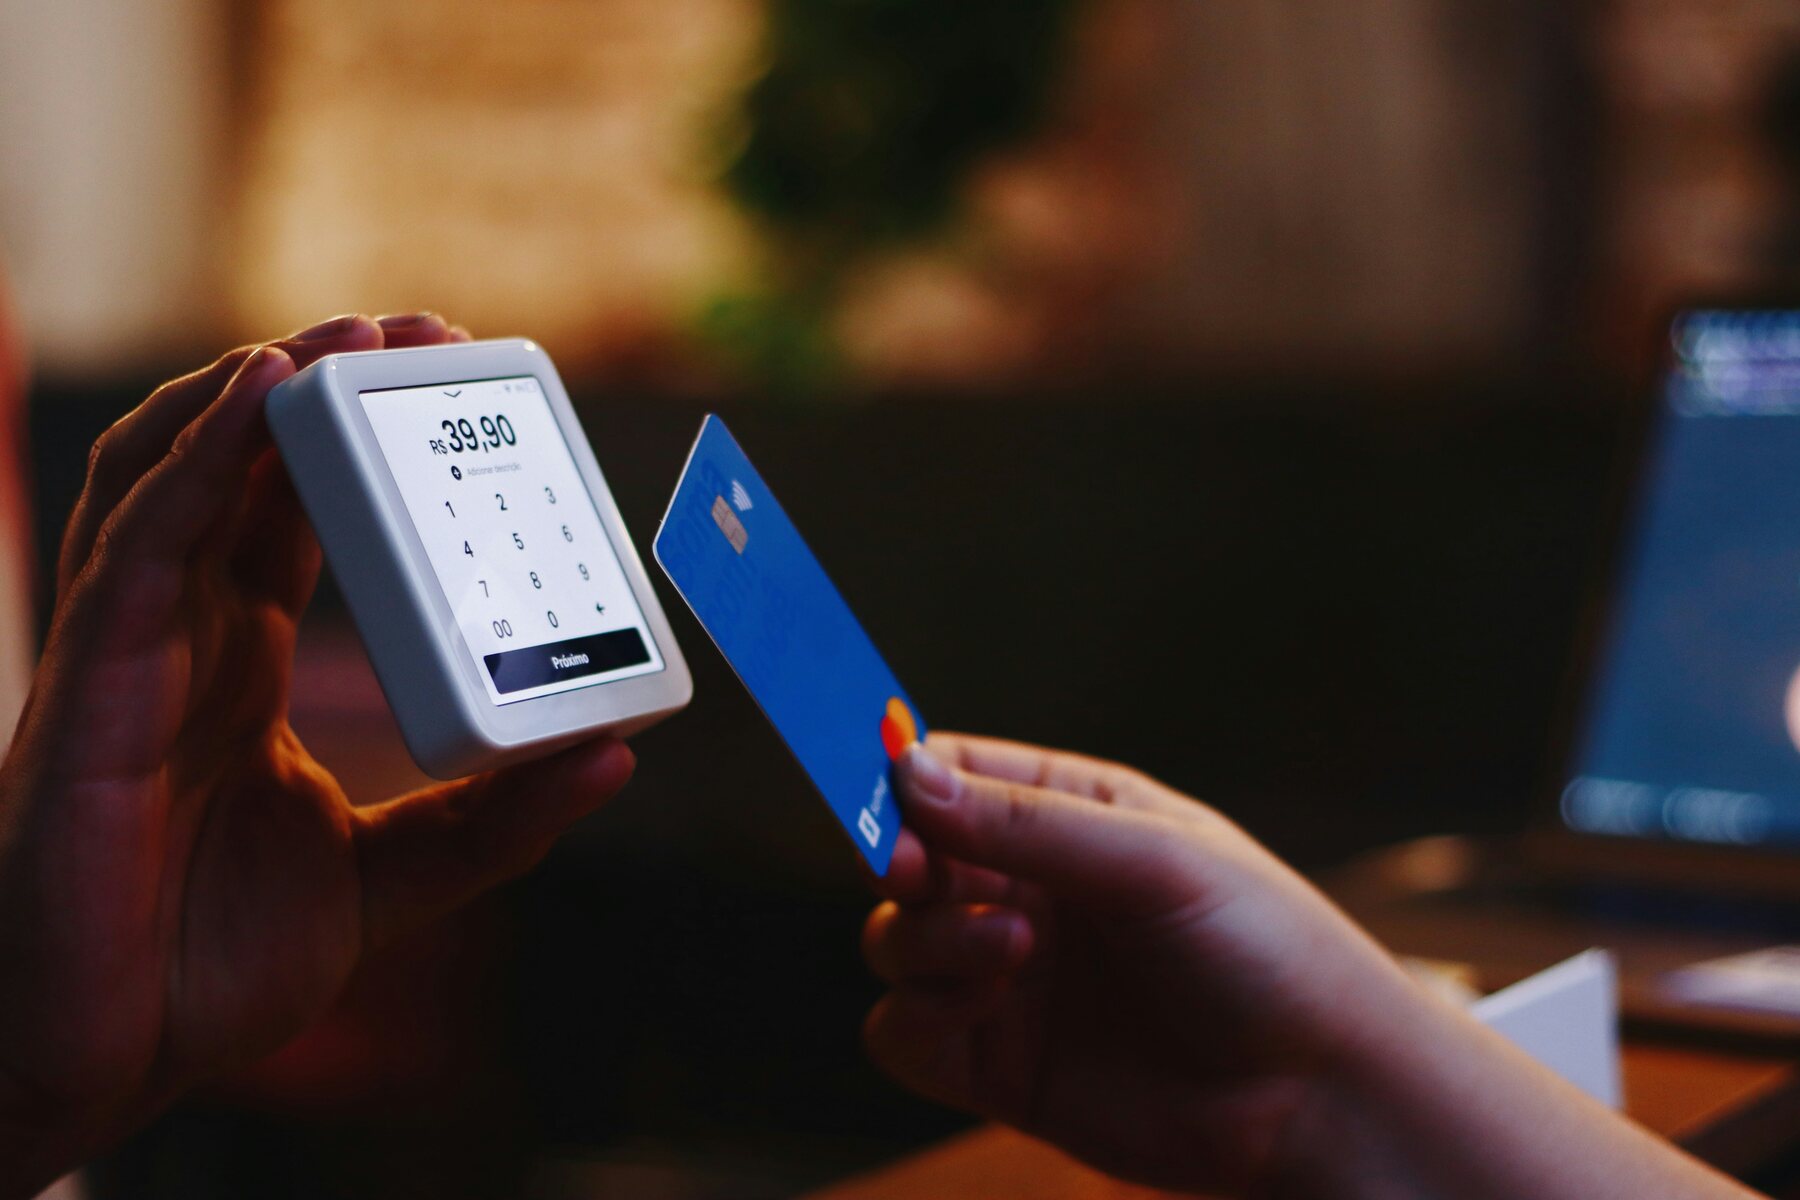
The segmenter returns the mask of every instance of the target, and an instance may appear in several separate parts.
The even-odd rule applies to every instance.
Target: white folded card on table
[[[1616,968],[1610,953],[1593,948],[1472,1003],[1473,1014],[1547,1066],[1614,1109],[1623,1104],[1619,1052]]]

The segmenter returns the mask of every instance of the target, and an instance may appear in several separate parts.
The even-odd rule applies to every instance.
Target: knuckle
[[[1129,766],[1114,764],[1115,779],[1120,787],[1140,791],[1147,791],[1162,786],[1148,774],[1137,768]]]
[[[1151,849],[1146,864],[1146,876],[1160,883],[1167,897],[1199,911],[1209,910],[1218,891],[1218,881],[1222,866],[1220,848],[1213,840],[1193,831],[1183,831],[1181,836],[1159,839]]]
[[[1118,795],[1132,800],[1145,801],[1167,790],[1149,775],[1135,768],[1121,766],[1117,768],[1112,780],[1112,789]]]
[[[143,564],[130,565],[124,550],[130,533],[119,528],[116,520],[109,520],[96,534],[93,553],[76,569],[69,583],[69,595],[105,614],[107,624],[117,629],[132,630],[148,628],[179,608],[185,585],[182,571]]]
[[[117,465],[125,418],[100,434],[89,449],[87,461],[87,478],[90,488],[103,488],[111,485],[117,472]]]
[[[172,477],[194,476],[206,481],[224,474],[216,441],[210,445],[206,436],[206,422],[202,419],[194,422],[182,430],[173,441],[165,458],[154,470]]]
[[[172,465],[178,465],[189,460],[193,457],[205,421],[197,419],[184,427],[173,440],[169,449],[168,458]]]
[[[1030,785],[971,777],[964,781],[966,803],[958,806],[952,837],[967,842],[973,851],[1026,837],[1039,819]]]
[[[1122,792],[1141,787],[1149,782],[1149,777],[1133,766],[1112,759],[1090,758],[1086,761],[1094,779],[1116,791]]]
[[[1037,822],[1037,811],[1029,792],[1023,787],[1016,785],[1006,785],[1002,795],[1002,825],[1008,834],[1018,834],[1026,832]]]
[[[119,514],[115,512],[107,516],[100,524],[95,532],[89,557],[89,562],[95,564],[103,564],[109,561],[115,556],[120,536],[119,524],[120,520]]]
[[[159,392],[179,387],[202,386],[214,389],[223,385],[258,348],[258,344],[246,344],[231,349],[210,364],[164,386]]]

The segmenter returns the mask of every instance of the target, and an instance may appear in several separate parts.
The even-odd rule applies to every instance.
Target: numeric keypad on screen
[[[661,666],[642,614],[629,590],[607,534],[555,418],[535,379],[508,379],[363,394],[365,409],[470,651],[489,676],[495,669],[490,656],[540,646],[559,661],[598,653],[593,638],[629,627],[638,630],[650,661],[630,664],[621,673]],[[565,683],[549,682],[493,698],[509,700],[559,689]]]

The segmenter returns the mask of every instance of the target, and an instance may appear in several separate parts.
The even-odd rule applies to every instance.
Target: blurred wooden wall
[[[572,366],[632,357],[662,342],[737,265],[745,233],[709,178],[709,163],[738,86],[752,68],[761,7],[753,0],[439,0],[395,6],[348,0],[268,0],[259,7],[251,41],[279,49],[271,70],[251,73],[230,280],[240,331],[290,326],[340,309],[436,308],[485,336],[531,335]]]
[[[969,337],[986,315],[1004,345],[1046,376],[1190,373],[1197,370],[1404,374],[1486,363],[1522,348],[1538,330],[1553,209],[1567,200],[1549,171],[1561,129],[1543,111],[1554,86],[1550,66],[1567,28],[1530,0],[1266,0],[1242,5],[1111,0],[1091,6],[1059,121],[1042,143],[993,166],[976,188],[973,220],[985,232],[995,294],[986,313],[965,301],[958,325]],[[888,297],[887,320],[904,326],[913,294]]]
[[[222,0],[159,0],[154,4],[109,0],[0,0],[0,250],[39,370],[67,376],[107,376],[143,362],[179,359],[216,340],[221,331],[220,274],[228,251],[219,233],[232,214],[221,157],[231,122],[229,83],[232,73]]]
[[[1056,119],[1045,138],[982,173],[962,226],[939,246],[874,262],[850,294],[842,331],[863,371],[883,381],[962,382],[1280,362],[1336,370],[1432,368],[1495,356],[1521,346],[1532,328],[1547,185],[1539,158],[1544,24],[1537,4],[1454,0],[1262,0],[1253,6],[1098,0],[1085,11]],[[287,324],[348,303],[439,306],[487,331],[530,330],[571,359],[631,353],[753,269],[743,231],[705,186],[707,140],[756,56],[757,8],[740,0],[524,0],[507,5],[439,2],[437,14],[337,0],[270,0],[257,42],[283,48],[277,68],[261,77],[242,195],[243,237],[233,291],[246,329]]]
[[[1266,0],[1254,4],[1089,0],[1049,129],[971,179],[962,219],[933,245],[870,260],[853,280],[836,326],[867,383],[1012,389],[1064,380],[1247,371],[1373,375],[1489,371],[1570,347],[1617,356],[1671,294],[1745,287],[1785,203],[1755,122],[1774,67],[1800,38],[1793,0]],[[340,0],[180,0],[154,5],[0,3],[0,238],[39,361],[56,374],[112,375],[347,308],[439,307],[484,334],[532,333],[575,369],[711,385],[691,335],[695,316],[717,294],[754,286],[765,263],[753,232],[711,183],[733,135],[732,96],[759,69],[760,0],[425,0],[401,7]]]
[[[1609,357],[1629,361],[1644,353],[1644,333],[1671,304],[1692,298],[1765,295],[1800,303],[1800,264],[1783,259],[1778,243],[1800,223],[1800,184],[1780,162],[1771,143],[1769,102],[1783,72],[1800,71],[1800,4],[1790,0],[1606,0],[1599,10],[1593,54],[1605,135],[1598,148],[1598,238],[1588,313],[1598,343]]]

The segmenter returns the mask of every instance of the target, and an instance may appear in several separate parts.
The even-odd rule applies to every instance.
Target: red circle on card
[[[880,733],[884,747],[890,759],[897,760],[917,739],[917,727],[915,719],[904,701],[894,696],[888,702],[886,712],[880,723]]]

